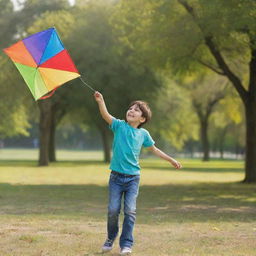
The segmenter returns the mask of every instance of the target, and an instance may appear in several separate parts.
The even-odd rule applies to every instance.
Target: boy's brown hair
[[[137,105],[142,112],[142,117],[146,118],[145,119],[145,122],[141,123],[138,127],[139,128],[143,125],[147,123],[147,122],[151,120],[152,114],[151,109],[149,107],[147,102],[138,100],[136,101],[134,101],[130,103],[129,108],[134,105]]]

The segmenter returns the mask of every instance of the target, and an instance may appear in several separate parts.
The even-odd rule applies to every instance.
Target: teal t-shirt
[[[150,147],[154,145],[154,141],[147,130],[142,128],[135,128],[129,125],[126,121],[113,118],[110,127],[114,134],[114,138],[112,148],[113,152],[112,161],[111,159],[110,169],[114,171],[130,175],[140,175],[139,157],[142,146],[146,147]]]

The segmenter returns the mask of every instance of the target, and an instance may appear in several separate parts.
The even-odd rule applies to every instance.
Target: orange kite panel
[[[18,63],[32,67],[37,67],[37,65],[33,58],[27,49],[22,41],[20,41],[16,43],[8,48],[4,49],[4,51],[14,62]]]

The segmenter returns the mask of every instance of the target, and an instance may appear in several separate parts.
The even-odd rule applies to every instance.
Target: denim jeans
[[[136,216],[136,201],[139,191],[139,186],[140,176],[138,175],[130,177],[127,177],[127,175],[120,174],[111,172],[109,182],[109,194],[108,217],[108,222],[107,226],[108,232],[108,238],[113,240],[117,237],[119,229],[119,216],[121,208],[122,195],[124,198],[124,218],[122,232],[119,243],[121,248],[126,247],[132,247],[134,239],[133,238],[133,230],[135,222]]]

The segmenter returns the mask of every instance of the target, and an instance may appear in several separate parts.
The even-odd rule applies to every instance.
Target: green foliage
[[[38,0],[26,0],[22,5],[22,6],[21,10],[17,12],[16,17],[17,22],[19,25],[19,30],[21,35],[24,35],[28,27],[29,27],[42,15],[47,12],[53,12],[65,9],[66,9],[70,8],[68,0],[46,0],[42,1]]]
[[[200,119],[208,118],[212,114],[215,109],[217,104],[228,94],[227,86],[229,81],[224,77],[212,74],[213,73],[207,74],[195,74],[188,77],[183,81],[183,83],[187,89],[195,111]]]
[[[165,85],[158,93],[158,98],[156,103],[155,116],[153,119],[154,125],[154,133],[159,135],[172,146],[180,151],[182,149],[186,141],[190,139],[198,140],[198,125],[196,121],[196,117],[193,111],[189,97],[188,91],[183,88],[179,86],[173,81],[169,79],[165,78]]]
[[[68,12],[64,10],[61,11],[60,8],[68,8],[68,1],[42,1],[28,0],[24,2],[23,7],[18,11],[14,12],[11,1],[0,0],[0,10],[0,23],[1,27],[0,34],[3,39],[0,44],[4,47],[9,46],[13,41],[17,41],[18,38],[23,37],[27,34],[35,33],[39,31],[55,25],[58,27],[64,38],[74,23],[74,20]],[[19,134],[28,135],[27,130],[30,127],[28,121],[29,118],[34,118],[35,113],[37,113],[36,103],[33,100],[22,78],[11,62],[6,56],[0,55],[0,65],[1,69],[0,80],[1,99],[0,104],[1,115],[0,126],[0,137],[13,136]]]
[[[25,91],[25,84],[18,85],[15,78],[18,78],[15,72],[19,73],[15,69],[13,64],[4,56],[0,56],[0,66],[1,70],[0,77],[0,88],[1,92],[0,97],[0,110],[1,114],[0,123],[0,139],[8,136],[12,136],[18,134],[28,135],[26,129],[29,128],[28,119],[28,112],[24,105],[24,97],[21,97],[22,93],[22,86],[24,86],[23,88]],[[10,74],[13,72],[13,75]]]
[[[69,11],[65,10],[59,10],[55,11],[47,11],[42,14],[27,30],[28,33],[31,34],[39,32],[39,31],[47,29],[51,27],[56,27],[56,28],[60,34],[61,38],[65,40],[71,32],[71,31],[75,25],[75,20],[73,16]]]
[[[0,0],[0,35],[1,39],[0,42],[0,47],[1,49],[5,47],[11,40],[13,36],[16,31],[16,28],[13,23],[14,19],[14,15],[13,6],[12,2],[9,0]]]
[[[150,70],[144,65],[139,64],[132,59],[128,58],[127,54],[132,55],[132,50],[120,43],[113,32],[112,27],[109,21],[112,14],[112,6],[107,3],[101,2],[91,2],[84,6],[73,10],[76,21],[76,26],[72,33],[67,41],[70,48],[76,64],[84,80],[94,88],[103,94],[110,113],[119,118],[124,118],[126,110],[130,102],[136,99],[141,99],[146,100],[150,103],[154,100],[154,96],[160,85]],[[70,95],[70,102],[73,106],[76,115],[92,126],[95,125],[98,127],[104,125],[96,104],[89,88],[85,88],[81,81],[76,80],[76,86]]]
[[[18,108],[17,106],[8,106],[5,104],[0,103],[0,107],[1,111],[5,112],[4,113],[1,117],[2,117],[0,124],[0,138],[10,137],[15,135],[20,134],[27,136],[28,136],[27,128],[31,127],[30,126],[27,121],[28,115],[26,109],[22,106]]]
[[[249,1],[233,0],[229,1],[215,0],[216,1],[200,0],[188,1],[194,12],[194,18],[189,14],[180,3],[185,1],[173,1],[165,0],[157,1],[132,0],[128,1],[120,1],[116,10],[116,27],[119,31],[120,38],[125,42],[137,49],[146,61],[157,67],[166,67],[176,74],[186,74],[204,69],[203,62],[218,69],[216,63],[205,44],[204,36],[212,36],[218,48],[224,55],[231,66],[242,77],[245,73],[239,72],[242,66],[247,65],[249,56],[249,35],[254,35],[256,30],[255,26],[255,1]]]
[[[255,42],[255,37],[256,25],[255,21],[256,13],[256,6],[255,1],[232,0],[228,1],[216,0],[212,1],[204,0],[192,0],[188,1],[182,0],[163,0],[157,1],[133,0],[127,1],[123,0],[118,2],[114,18],[115,28],[120,39],[127,45],[133,48],[138,56],[142,56],[142,59],[157,70],[162,69],[168,70],[179,82],[184,84],[184,80],[202,76],[211,78],[206,69],[218,72],[223,72],[218,65],[209,48],[206,44],[205,38],[211,38],[217,49],[222,55],[230,69],[242,82],[244,89],[248,87],[249,80],[248,63],[250,61],[251,49],[256,47]],[[232,104],[228,100],[217,108],[213,118],[216,125],[221,129],[223,129],[231,124],[236,125],[241,121],[241,111],[236,107],[241,105],[239,103],[232,108]],[[211,86],[203,85],[201,81],[197,81],[201,84],[196,88],[186,88],[191,91],[190,96],[194,97],[203,111],[206,111],[206,103],[221,87],[217,88],[221,83]],[[237,138],[243,137],[243,132]],[[237,140],[234,136],[233,140]]]
[[[174,147],[181,149],[186,141],[190,139],[198,140],[198,125],[189,98],[193,97],[200,101],[202,107],[205,111],[207,99],[217,91],[217,86],[206,86],[211,82],[211,76],[205,70],[205,64],[219,70],[203,39],[205,35],[212,36],[214,41],[230,66],[239,76],[246,87],[249,81],[248,68],[250,38],[255,36],[256,26],[255,22],[256,10],[254,1],[244,0],[231,0],[227,1],[219,0],[210,1],[206,0],[192,0],[187,2],[193,7],[195,15],[194,19],[177,0],[152,0],[106,1],[102,0],[94,1],[76,1],[75,7],[70,7],[67,0],[42,1],[36,0],[26,0],[21,9],[14,13],[12,2],[7,0],[0,0],[0,35],[2,39],[0,43],[4,48],[20,38],[50,27],[55,26],[85,81],[97,90],[103,93],[110,113],[119,118],[123,118],[128,104],[135,99],[147,100],[151,105],[153,112],[153,120],[149,126],[154,133],[164,138]],[[36,107],[22,79],[11,62],[1,55],[0,60],[1,73],[0,78],[1,99],[0,103],[1,117],[0,126],[1,136],[10,136],[16,133],[24,134],[28,125],[28,108],[30,117],[35,114]],[[67,115],[63,122],[77,124],[82,122],[85,129],[99,127],[103,124],[91,91],[87,88],[77,79],[68,83],[57,90],[52,98],[53,102],[58,103],[59,116]],[[230,96],[220,103],[210,122],[214,129],[224,129],[227,125],[232,130],[243,125],[241,105],[229,92]],[[192,89],[184,84],[189,83],[201,76],[207,76],[209,81],[205,83],[200,80]],[[233,136],[230,140],[235,141],[236,137],[241,141],[243,136],[243,132],[238,132],[239,136]],[[169,71],[164,73],[164,79],[157,79],[155,74],[162,74],[162,70]],[[25,98],[27,109],[23,106]],[[166,85],[161,89],[162,84]]]
[[[225,98],[219,103],[214,112],[211,118],[211,125],[210,129],[211,139],[213,146],[223,144],[225,149],[229,151],[233,149],[240,150],[245,147],[245,123],[244,119],[245,119],[242,107],[242,103],[237,94],[233,91],[229,91]]]
[[[241,101],[236,94],[236,96],[235,97],[234,93],[230,92],[226,95],[225,99],[222,100],[217,107],[216,111],[213,115],[213,119],[215,126],[222,127],[224,127],[230,123],[239,124],[243,122],[243,114]]]

